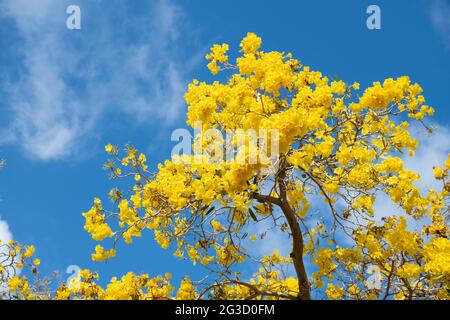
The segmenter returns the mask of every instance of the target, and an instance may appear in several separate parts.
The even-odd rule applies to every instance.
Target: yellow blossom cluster
[[[38,273],[38,267],[40,264],[40,259],[34,257],[35,251],[35,246],[20,246],[16,241],[3,242],[0,239],[0,286],[7,286],[8,290],[0,292],[0,299],[5,297],[15,299],[25,299],[34,300],[37,296],[32,289],[34,289],[33,284],[27,276],[20,277],[18,274],[20,269],[29,269],[31,272],[31,277],[35,278]]]
[[[303,247],[318,270],[312,276],[308,287],[301,288],[308,280],[297,279],[296,292],[321,287],[330,298],[375,298],[381,292],[356,285],[340,286],[335,277],[355,272],[363,284],[369,264],[383,269],[384,282],[388,276],[396,281],[398,291],[387,294],[399,298],[408,296],[404,278],[422,279],[431,267],[425,268],[425,250],[429,235],[448,236],[444,193],[430,190],[427,196],[415,184],[421,177],[405,167],[398,153],[405,152],[412,156],[418,146],[417,139],[409,133],[409,124],[402,115],[419,121],[435,111],[425,103],[421,87],[406,76],[374,83],[358,95],[359,83],[348,84],[341,80],[332,80],[302,64],[290,54],[261,50],[262,39],[249,32],[240,45],[242,54],[233,65],[227,54],[229,44],[214,45],[206,58],[213,75],[225,68],[234,71],[227,81],[209,83],[193,80],[184,96],[188,105],[187,124],[193,127],[200,123],[201,129],[230,130],[272,130],[278,133],[278,151],[268,156],[276,159],[268,162],[211,161],[211,152],[177,156],[158,165],[156,173],[148,171],[145,156],[127,145],[125,158],[120,158],[120,149],[109,144],[104,149],[115,158],[105,166],[118,178],[126,166],[130,172],[125,175],[136,177],[129,199],[122,198],[122,192],[114,189],[110,194],[119,211],[108,215],[118,220],[118,230],[112,231],[103,219],[108,214],[97,202],[88,216],[86,229],[98,240],[117,235],[129,243],[146,229],[152,230],[156,241],[163,248],[173,247],[175,256],[224,272],[234,265],[248,261],[249,252],[242,240],[247,237],[246,226],[282,212],[288,223],[280,228],[294,235],[295,224],[308,218],[311,213],[310,195],[320,195],[329,208],[334,227],[309,230],[303,225],[309,241],[297,237],[293,241],[304,241]],[[424,227],[423,233],[409,231],[406,217],[388,217],[382,226],[374,222],[376,192],[383,192],[413,220],[429,216],[433,223]],[[320,238],[330,238],[339,224],[350,235],[355,246],[345,249],[329,239],[331,245],[320,247]],[[224,141],[220,136],[195,137],[193,151],[211,151]],[[239,290],[251,295],[251,287],[231,282],[221,290]],[[434,167],[436,179],[446,180],[448,168]],[[274,285],[284,283],[278,272],[266,274]],[[94,258],[98,260],[114,255],[100,247]],[[247,154],[232,141],[235,151],[248,161]],[[399,265],[397,258],[403,255],[411,258]],[[433,285],[423,280],[420,291]],[[262,284],[264,280],[258,276],[253,284]],[[302,267],[293,255],[297,271]],[[394,267],[387,267],[388,261],[394,261]],[[250,235],[251,243],[259,238]],[[289,213],[294,212],[294,223]],[[415,265],[411,259],[420,259]],[[294,251],[299,249],[293,242]]]

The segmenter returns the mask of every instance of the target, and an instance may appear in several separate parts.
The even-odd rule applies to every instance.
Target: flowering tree
[[[175,256],[200,264],[209,274],[204,280],[195,282],[186,277],[176,291],[171,285],[169,274],[155,278],[129,273],[120,279],[114,278],[104,289],[96,283],[98,275],[85,269],[73,285],[61,285],[49,298],[122,299],[294,299],[308,300],[312,298],[346,299],[380,299],[449,298],[450,278],[450,245],[448,225],[448,202],[450,157],[442,168],[435,167],[435,178],[442,181],[442,190],[421,191],[415,184],[421,177],[403,166],[402,156],[413,156],[419,142],[409,133],[409,121],[417,121],[429,130],[422,120],[435,111],[425,103],[421,87],[405,77],[378,82],[361,92],[358,83],[348,84],[338,80],[333,80],[303,65],[290,54],[261,51],[261,38],[250,32],[241,42],[241,55],[232,63],[227,54],[228,44],[214,45],[207,57],[212,74],[225,73],[225,80],[210,84],[195,80],[189,85],[185,98],[188,105],[187,123],[216,133],[196,136],[192,152],[176,155],[153,171],[147,165],[146,156],[129,145],[123,152],[111,144],[105,147],[111,158],[106,165],[114,179],[134,178],[134,186],[128,191],[114,189],[109,192],[115,208],[107,209],[96,197],[93,207],[83,215],[86,219],[85,229],[95,241],[106,241],[110,247],[98,244],[91,258],[97,262],[115,257],[115,243],[123,240],[128,244],[147,231],[152,231],[156,241],[162,248],[172,250]],[[260,257],[253,251],[255,241],[269,244],[271,232],[284,233],[289,237],[289,252],[286,257],[276,250],[270,255]],[[383,193],[403,214],[389,216],[390,212],[376,212],[375,200]],[[11,291],[21,291],[27,279],[16,277],[9,281]],[[275,139],[255,139],[254,132],[275,132]],[[244,264],[256,270],[250,279],[239,272]],[[227,158],[220,146],[225,146],[235,157]],[[225,139],[223,134],[228,131],[235,133],[232,139]]]

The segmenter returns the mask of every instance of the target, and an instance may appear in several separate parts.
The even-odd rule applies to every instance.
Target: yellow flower
[[[447,177],[447,173],[446,170],[444,170],[437,166],[435,166],[433,167],[434,173],[434,175],[436,179],[443,179],[446,175]]]
[[[425,266],[425,271],[437,276],[444,276],[448,279],[450,279],[450,240],[443,238],[434,238],[424,247],[424,255],[427,262]]]
[[[333,284],[328,284],[326,291],[328,298],[335,300],[340,300],[344,298],[345,294],[345,290],[338,286]]]
[[[179,300],[192,300],[196,298],[196,292],[194,287],[192,283],[188,277],[187,277],[182,280],[179,290],[177,291],[176,298]]]
[[[418,265],[417,264],[405,263],[397,272],[397,273],[400,277],[407,278],[413,278],[413,279],[418,277],[422,271],[422,268]]]
[[[221,223],[214,220],[213,221],[212,219],[211,224],[214,230],[215,231],[217,232],[224,231],[226,230],[224,226]]]
[[[213,75],[217,74],[220,70],[220,65],[219,67],[218,63],[225,63],[228,61],[228,57],[226,53],[230,47],[226,44],[219,45],[215,44],[211,49],[210,53],[206,55],[206,59],[211,61],[210,62],[207,66]]]
[[[34,254],[35,250],[34,246],[29,246],[25,251],[23,254],[24,257],[27,258],[31,257]]]
[[[115,147],[113,145],[109,144],[108,143],[105,147],[105,151],[108,153],[113,153],[115,151]]]
[[[332,194],[336,194],[339,190],[339,185],[337,183],[331,182],[329,183],[327,183],[323,186],[325,190],[331,193]]]
[[[259,48],[260,48],[262,41],[256,34],[249,32],[243,40],[242,40],[240,45],[244,54],[252,54],[256,53]]]
[[[22,285],[22,281],[19,276],[15,276],[9,280],[8,283],[9,290],[12,292],[16,291]]]
[[[448,170],[450,170],[450,155],[449,153],[447,160],[445,162],[445,168]]]
[[[93,261],[103,261],[115,256],[116,255],[116,251],[113,248],[107,251],[100,245],[97,245],[95,248],[95,253],[92,254],[91,257]]]
[[[138,162],[144,163],[148,160],[147,159],[145,155],[146,154],[142,154],[142,152],[139,156],[138,160],[140,161]]]

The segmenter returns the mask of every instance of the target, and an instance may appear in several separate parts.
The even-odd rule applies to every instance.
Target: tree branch
[[[277,175],[277,181],[279,188],[279,197],[281,210],[285,216],[291,231],[293,241],[291,257],[293,261],[298,280],[299,290],[298,298],[302,300],[311,300],[310,289],[308,278],[303,260],[304,242],[301,230],[295,213],[289,203],[287,198],[286,181],[286,161],[284,157],[280,160],[280,169]]]

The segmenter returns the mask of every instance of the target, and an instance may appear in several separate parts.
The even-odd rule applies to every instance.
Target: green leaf
[[[205,216],[209,214],[214,210],[215,210],[215,208],[213,205],[212,207],[208,209],[208,211],[203,215]]]
[[[258,222],[258,220],[254,212],[250,207],[249,209],[249,213],[252,218],[255,222]]]

